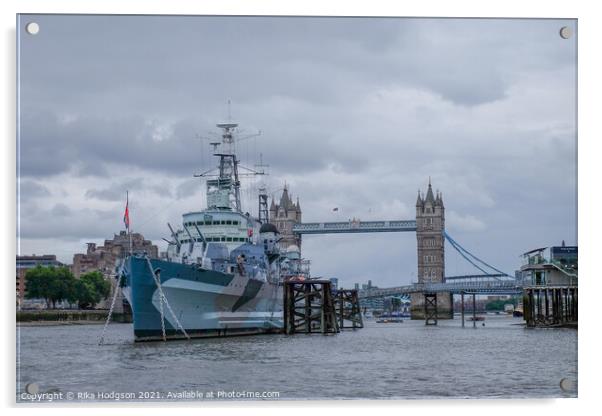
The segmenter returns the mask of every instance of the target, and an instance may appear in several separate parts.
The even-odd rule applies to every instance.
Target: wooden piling
[[[331,289],[331,282],[328,280],[306,280],[304,281],[288,281],[284,283],[284,303],[285,333],[289,335],[297,333],[321,333],[326,334],[339,332],[336,313],[335,301]]]
[[[571,316],[573,316],[573,320],[577,320],[577,311],[576,304],[577,306],[576,293],[576,289],[574,288],[572,288],[570,298],[572,299],[571,304]]]
[[[462,292],[461,295],[461,314],[462,326],[464,329],[465,325],[465,313],[464,296],[464,292]]]
[[[564,326],[567,325],[574,326],[577,322],[578,301],[577,300],[578,288],[575,286],[541,286],[537,287],[525,287],[523,290],[523,303],[524,319],[528,327]]]
[[[425,325],[437,325],[438,321],[437,300],[437,293],[424,293],[425,302],[424,303],[424,307]]]
[[[565,307],[565,321],[569,321],[569,310],[568,305],[569,301],[568,296],[568,289],[565,289],[564,292],[565,299],[564,303]]]
[[[311,317],[311,299],[312,301],[311,286],[309,285],[303,285],[305,297],[304,295],[304,297],[305,305],[304,303],[305,309],[305,316],[309,318],[310,319],[305,319],[305,332],[310,334],[311,330],[311,325],[312,321],[310,317]]]
[[[543,315],[544,322],[548,323],[549,321],[549,317],[548,312],[549,308],[548,293],[548,289],[546,288],[544,292],[545,294],[545,298],[544,296],[545,301],[544,306],[545,310],[544,311],[544,317]]]
[[[474,293],[472,294],[473,312],[473,328],[476,328],[476,294]]]
[[[338,306],[336,311],[339,329],[354,329],[363,328],[363,320],[359,300],[358,291],[354,289],[342,289],[335,292],[335,297]]]

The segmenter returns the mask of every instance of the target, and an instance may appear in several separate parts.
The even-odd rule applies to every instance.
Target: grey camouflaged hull
[[[186,337],[178,328],[178,320],[190,337],[210,337],[279,332],[283,327],[282,287],[277,283],[254,279],[242,275],[237,271],[233,274],[204,269],[196,265],[188,265],[155,259],[150,260],[153,270],[158,270],[162,289],[177,320],[164,308],[165,333],[168,339],[178,339]],[[132,308],[134,331],[136,341],[162,340],[162,332],[159,291],[146,258],[133,256],[127,259],[123,268],[123,291]]]

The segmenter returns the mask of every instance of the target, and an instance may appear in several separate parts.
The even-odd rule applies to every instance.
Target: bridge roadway
[[[513,295],[522,294],[523,284],[513,279],[501,280],[473,280],[447,282],[443,283],[415,283],[410,285],[387,288],[379,288],[363,289],[358,292],[359,297],[364,299],[371,298],[405,295],[413,293],[443,293],[461,294],[494,295]],[[456,278],[460,280],[460,275]]]
[[[297,223],[293,225],[292,232],[296,234],[321,234],[344,233],[361,233],[384,232],[411,232],[416,231],[416,220],[398,220],[376,221],[369,221],[351,220],[344,222],[327,222],[305,223]]]

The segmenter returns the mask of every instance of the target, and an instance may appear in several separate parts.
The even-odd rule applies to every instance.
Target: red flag
[[[126,205],[123,220],[126,228],[129,232],[130,223],[129,216],[129,207],[128,209],[129,203],[129,198],[127,192],[126,193]]]

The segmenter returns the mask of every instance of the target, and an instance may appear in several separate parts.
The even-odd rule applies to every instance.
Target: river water
[[[28,402],[38,396],[26,396],[24,392],[55,393],[42,399],[85,401],[221,400],[262,399],[274,400],[345,399],[576,397],[576,387],[566,392],[559,387],[560,380],[565,378],[577,385],[577,331],[573,329],[526,329],[519,325],[522,319],[488,314],[484,327],[479,321],[476,330],[469,321],[463,329],[459,320],[440,321],[438,326],[426,327],[422,321],[381,324],[367,320],[365,328],[333,335],[264,335],[230,338],[144,343],[134,343],[131,324],[111,324],[105,339],[106,345],[97,346],[102,330],[102,325],[83,325],[19,328],[17,335],[17,402]]]

